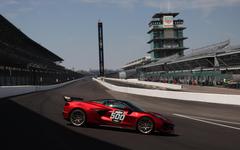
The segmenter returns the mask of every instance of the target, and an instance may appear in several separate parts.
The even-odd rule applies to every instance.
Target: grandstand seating
[[[186,50],[185,54],[184,56],[174,55],[163,58],[155,62],[150,63],[146,65],[143,65],[135,69],[139,72],[139,78],[142,80],[146,80],[166,82],[175,83],[182,83],[208,85],[214,85],[223,84],[223,80],[228,80],[229,82],[233,80],[239,80],[240,76],[240,46],[231,46],[229,40],[219,43],[192,50]],[[240,81],[237,81],[239,85]],[[126,72],[129,70],[125,70]]]
[[[0,14],[0,86],[3,85],[43,85],[54,84],[67,81],[81,77],[82,75],[66,68],[62,66],[57,63],[63,61],[63,59],[37,43],[27,36],[12,24],[5,18]]]

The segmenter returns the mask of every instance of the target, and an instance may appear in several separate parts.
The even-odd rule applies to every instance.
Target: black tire
[[[86,119],[87,121],[86,115],[84,111],[80,109],[75,109],[71,112],[70,117],[70,119],[69,119],[72,125],[73,124],[75,126],[79,126],[77,127],[84,126],[86,123]]]
[[[137,123],[136,127],[139,132],[143,134],[151,134],[154,130],[154,122],[151,118],[147,117],[143,117],[139,119]]]

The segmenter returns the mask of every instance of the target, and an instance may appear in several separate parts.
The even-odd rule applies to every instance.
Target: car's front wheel
[[[153,132],[154,128],[154,123],[152,119],[148,117],[143,117],[139,119],[137,123],[137,130],[142,133],[145,134],[149,134]]]
[[[72,111],[70,115],[70,122],[75,126],[83,126],[86,122],[86,115],[84,111],[80,109],[76,109]]]

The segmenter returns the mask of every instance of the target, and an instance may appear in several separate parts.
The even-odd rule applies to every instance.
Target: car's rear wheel
[[[85,125],[86,121],[86,115],[84,111],[80,109],[76,109],[72,111],[70,115],[70,122],[75,126],[81,126]]]
[[[148,117],[143,117],[139,119],[137,123],[137,130],[141,133],[145,134],[149,134],[153,132],[154,128],[154,123],[152,119]]]

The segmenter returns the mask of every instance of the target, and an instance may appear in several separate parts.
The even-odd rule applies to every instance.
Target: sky
[[[230,39],[232,45],[240,45],[240,0],[0,0],[0,13],[5,17],[24,33],[32,39],[64,59],[62,65],[68,68],[76,70],[87,70],[98,69],[98,41],[97,24],[100,19],[103,23],[104,47],[105,69],[118,69],[130,61],[146,56],[151,47],[147,43],[150,37],[147,33],[148,29],[148,24],[154,14],[161,12],[179,12],[180,14],[177,18],[184,20],[184,24],[187,28],[184,32],[184,36],[189,38],[184,42],[185,46],[191,49],[197,48],[216,43]]]

